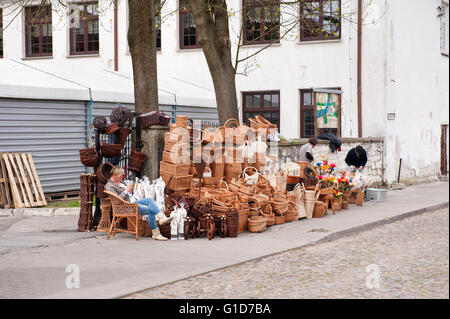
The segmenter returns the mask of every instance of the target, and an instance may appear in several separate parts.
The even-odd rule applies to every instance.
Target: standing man
[[[356,172],[356,170],[362,171],[364,168],[367,162],[367,154],[363,147],[360,145],[356,147],[351,149],[347,154],[346,159],[345,157],[345,162],[349,165],[352,172]]]
[[[310,163],[315,160],[314,159],[312,152],[313,148],[318,144],[317,139],[313,138],[310,138],[307,143],[302,146],[299,151],[299,161],[308,162]]]

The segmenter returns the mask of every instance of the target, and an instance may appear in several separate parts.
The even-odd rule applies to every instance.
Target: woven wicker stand
[[[82,174],[80,177],[80,214],[78,222],[78,231],[85,232],[89,231],[93,229],[93,221],[92,210],[94,190],[94,186],[96,182],[96,176],[93,174]]]
[[[97,228],[97,232],[108,232],[110,228],[111,224],[110,218],[112,206],[111,207],[111,202],[110,200],[105,198],[106,199],[102,199],[101,208],[102,215],[98,226]]]

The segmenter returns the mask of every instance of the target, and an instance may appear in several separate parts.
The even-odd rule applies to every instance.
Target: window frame
[[[29,17],[29,12],[34,8],[38,8],[42,6],[36,5],[26,6],[24,9],[24,19],[25,51],[25,58],[44,57],[53,57],[53,41],[52,18],[52,8],[51,4],[46,5],[48,8],[50,14],[47,18],[39,17],[37,18]],[[28,37],[30,36],[28,30],[28,26],[32,26],[35,25],[39,25],[39,53],[29,53]],[[52,32],[51,39],[51,53],[43,53],[43,38],[42,25],[49,24]]]
[[[312,88],[308,88],[310,89],[300,89],[300,138],[307,138],[314,137],[316,129],[315,117],[314,114],[315,110],[314,97],[314,93]],[[314,120],[313,121],[313,135],[311,136],[306,136],[305,133],[305,116],[304,112],[307,111],[312,111],[313,113]],[[305,105],[304,102],[304,93],[310,93],[311,95],[311,101],[312,105]]]
[[[280,90],[266,90],[264,91],[245,91],[241,92],[242,96],[242,119],[245,124],[245,113],[259,113],[262,117],[264,113],[278,113],[278,132],[280,132],[281,120],[281,103]],[[278,95],[278,107],[263,107],[264,99],[264,95]],[[246,96],[254,96],[259,94],[260,102],[260,107],[247,107],[246,102]]]
[[[188,6],[182,8],[182,4],[183,0],[179,0],[178,2],[179,6],[179,21],[178,25],[179,29],[179,42],[180,50],[191,49],[195,49],[200,48],[198,41],[198,31],[196,26],[195,29],[195,35],[196,41],[195,45],[184,45],[184,36],[183,19],[183,15],[187,14],[191,14],[195,25],[195,21],[192,13],[192,9]]]
[[[264,3],[268,1],[261,0],[261,1],[257,3],[253,2],[253,3],[246,4],[247,0],[242,0],[242,15],[243,33],[243,37],[242,41],[243,45],[254,45],[261,44],[280,43],[281,21],[281,10],[280,13],[278,28],[278,40],[265,40],[264,37],[264,15],[265,7]],[[245,13],[246,8],[257,8],[261,8],[260,17],[261,23],[259,31],[261,35],[260,36],[260,40],[254,41],[255,40],[249,41],[247,39],[247,17]],[[273,2],[269,1],[271,7],[280,7],[281,0],[271,0],[279,3],[274,5]]]
[[[449,21],[450,19],[449,14],[450,16],[449,7],[449,2],[441,0],[441,5],[444,9],[444,13],[440,18],[440,51],[442,55],[449,57]],[[443,44],[442,40],[442,36],[444,36],[444,47],[441,45]]]
[[[72,30],[75,28],[69,28],[69,56],[97,55],[100,53],[100,25],[99,14],[95,15],[91,15],[85,16],[84,33],[84,40],[83,42],[85,50],[82,52],[78,52],[74,51],[73,44],[73,34]],[[96,19],[98,22],[98,50],[88,51],[88,25],[87,21],[95,21]],[[85,9],[88,5],[95,4],[98,6],[99,1],[97,0],[95,1],[90,1],[72,2],[69,4],[79,5],[83,5]]]
[[[0,58],[3,58],[4,51],[3,42],[3,8],[0,8],[0,37],[1,35],[0,42]]]
[[[299,27],[299,41],[302,42],[324,41],[331,40],[341,40],[342,36],[342,0],[336,0],[334,1],[339,1],[339,36],[325,36],[325,35],[310,37],[304,37],[304,19],[302,18],[304,15],[304,8],[303,4],[305,3],[320,2],[321,11],[321,15],[319,17],[319,24],[320,28],[323,28],[323,6],[324,2],[330,2],[334,0],[303,0],[301,0],[299,8],[299,16],[300,20]]]
[[[155,17],[155,23],[156,25],[156,19],[159,18],[158,29],[155,24],[155,39],[156,43],[155,42],[155,47],[157,51],[161,51],[162,43],[162,39],[161,22],[162,24],[161,15],[161,8],[162,10],[161,4],[161,0],[156,0],[154,1]],[[158,15],[157,13],[156,15],[157,3],[160,8],[158,9],[160,9]],[[159,48],[158,45],[158,39],[159,41]]]

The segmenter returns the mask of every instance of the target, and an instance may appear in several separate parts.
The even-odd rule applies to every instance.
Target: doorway
[[[440,166],[441,176],[447,176],[448,172],[448,124],[442,124],[441,127],[441,157]]]

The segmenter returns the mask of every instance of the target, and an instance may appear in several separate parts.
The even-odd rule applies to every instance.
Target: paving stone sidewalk
[[[293,250],[228,268],[169,284],[127,297],[127,299],[178,298],[184,299],[191,298],[197,299],[208,298],[301,298],[445,298],[449,299],[449,218],[448,209],[442,209],[434,212],[412,217],[330,242]]]
[[[388,192],[387,202],[366,202],[363,207],[352,206],[346,210],[320,218],[307,219],[270,227],[265,233],[257,234],[247,232],[240,234],[238,238],[223,238],[217,237],[210,241],[205,238],[191,239],[187,241],[173,241],[163,242],[141,237],[137,242],[132,234],[119,234],[109,240],[105,239],[105,233],[90,232],[86,233],[77,232],[78,216],[56,216],[46,217],[24,216],[0,217],[0,298],[117,298],[162,285],[239,264],[248,261],[312,244],[322,240],[340,237],[416,214],[428,214],[430,210],[439,207],[449,207],[448,183],[437,182],[415,185],[401,190]],[[67,272],[67,265],[76,265],[80,271],[80,289],[71,289],[66,286]],[[332,272],[334,266],[330,265],[328,272]]]

